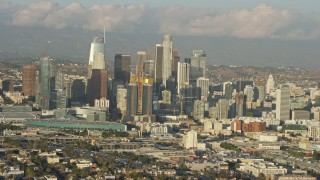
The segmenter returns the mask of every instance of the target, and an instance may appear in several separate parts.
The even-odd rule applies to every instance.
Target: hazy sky
[[[10,1],[0,0],[0,36],[2,27],[6,27],[7,32],[7,36],[18,37],[23,36],[23,31],[18,34],[11,33],[10,29],[15,29],[34,28],[55,30],[57,36],[71,29],[82,30],[89,32],[102,32],[104,25],[109,33],[154,34],[160,37],[164,34],[168,33],[177,36],[193,36],[213,38],[231,38],[243,40],[258,40],[261,42],[265,40],[272,44],[272,40],[277,44],[277,40],[288,41],[288,46],[293,46],[304,41],[304,42],[313,41],[320,42],[320,0],[314,0],[197,0],[96,0],[53,0],[49,1],[29,0],[16,0]],[[314,63],[320,60],[316,54],[310,54],[310,49],[307,54],[305,49],[301,48],[301,55],[305,54],[310,59],[314,59]],[[291,58],[289,52],[283,52],[280,58],[288,55],[287,59]],[[234,57],[233,50],[230,49],[230,58]],[[252,59],[261,58],[257,55],[252,57]],[[209,49],[213,47],[203,47],[203,49]],[[317,50],[311,51],[317,54]],[[297,62],[301,59],[294,59]]]

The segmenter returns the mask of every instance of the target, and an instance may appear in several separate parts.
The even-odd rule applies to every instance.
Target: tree
[[[29,166],[27,167],[26,168],[25,173],[25,177],[28,178],[32,178],[36,176],[36,175],[34,171],[33,167]]]
[[[262,173],[260,173],[257,178],[257,180],[265,180],[266,176]]]
[[[320,160],[320,152],[314,151],[313,154],[313,159],[316,160]]]

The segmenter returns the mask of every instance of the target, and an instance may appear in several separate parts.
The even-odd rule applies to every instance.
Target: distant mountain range
[[[192,36],[177,36],[173,35],[173,44],[175,48],[179,49],[181,59],[191,56],[192,49],[204,49],[208,57],[208,64],[229,65],[277,66],[278,65],[319,68],[320,66],[320,40],[291,40],[269,39],[244,39],[224,37]],[[50,41],[48,53],[49,56],[74,60],[81,62],[87,62],[89,54],[90,44],[94,36],[103,36],[103,31],[99,32],[79,29],[62,29],[62,30],[32,27],[34,28],[22,28],[10,26],[0,26],[0,56],[4,54],[12,56],[23,57],[36,57],[41,55],[47,45],[47,42]],[[106,38],[106,53],[108,63],[112,63],[114,59],[114,55],[118,53],[131,54],[134,62],[137,60],[136,51],[142,50],[151,52],[154,55],[154,47],[156,43],[162,43],[163,39],[163,34],[131,33],[125,33],[109,32]]]

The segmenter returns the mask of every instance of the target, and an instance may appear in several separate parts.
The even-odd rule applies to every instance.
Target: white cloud
[[[279,30],[289,25],[293,21],[295,15],[287,10],[278,9],[267,5],[262,5],[250,10],[245,9],[222,13],[214,13],[209,9],[204,9],[199,12],[194,9],[190,9],[181,7],[177,7],[172,10],[172,8],[165,11],[157,17],[161,19],[162,15],[179,17],[185,15],[189,16],[187,21],[183,22],[176,18],[172,19],[167,18],[160,22],[160,32],[167,32],[167,31],[179,34],[217,35],[222,35],[245,38],[264,37],[270,37]]]
[[[41,1],[23,7],[15,6],[10,3],[0,3],[1,16],[0,21],[16,26],[35,26],[60,29],[71,27],[82,28],[92,30],[101,30],[105,25],[108,31],[119,31],[124,32],[137,30],[141,30],[149,32],[158,31],[157,33],[167,33],[185,35],[228,36],[242,38],[274,38],[297,39],[309,39],[320,38],[320,29],[316,22],[312,30],[304,28],[300,15],[285,9],[276,8],[268,5],[263,4],[251,9],[239,9],[226,12],[218,12],[211,8],[200,8],[180,6],[174,6],[158,8],[150,8],[146,5],[140,4],[131,5],[97,4],[87,7],[85,7],[76,2],[63,6],[51,1]],[[292,24],[297,25],[292,28]]]
[[[64,7],[62,7],[57,4],[47,1],[43,1],[45,2],[40,2],[29,5],[18,10],[12,15],[12,24],[19,26],[42,26],[50,28],[55,28],[59,29],[69,27],[81,27],[87,29],[94,30],[103,29],[104,25],[109,30],[122,26],[126,27],[127,24],[135,23],[139,23],[141,17],[144,13],[146,6],[144,5],[129,5],[125,6],[106,4],[97,4],[90,7],[84,7],[77,3],[72,3]]]

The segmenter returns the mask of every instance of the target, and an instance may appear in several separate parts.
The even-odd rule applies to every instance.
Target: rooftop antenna
[[[104,45],[106,41],[106,30],[104,25]]]
[[[48,55],[48,51],[49,45],[51,41],[49,40],[47,43],[47,45],[43,52],[43,57],[49,56]]]

